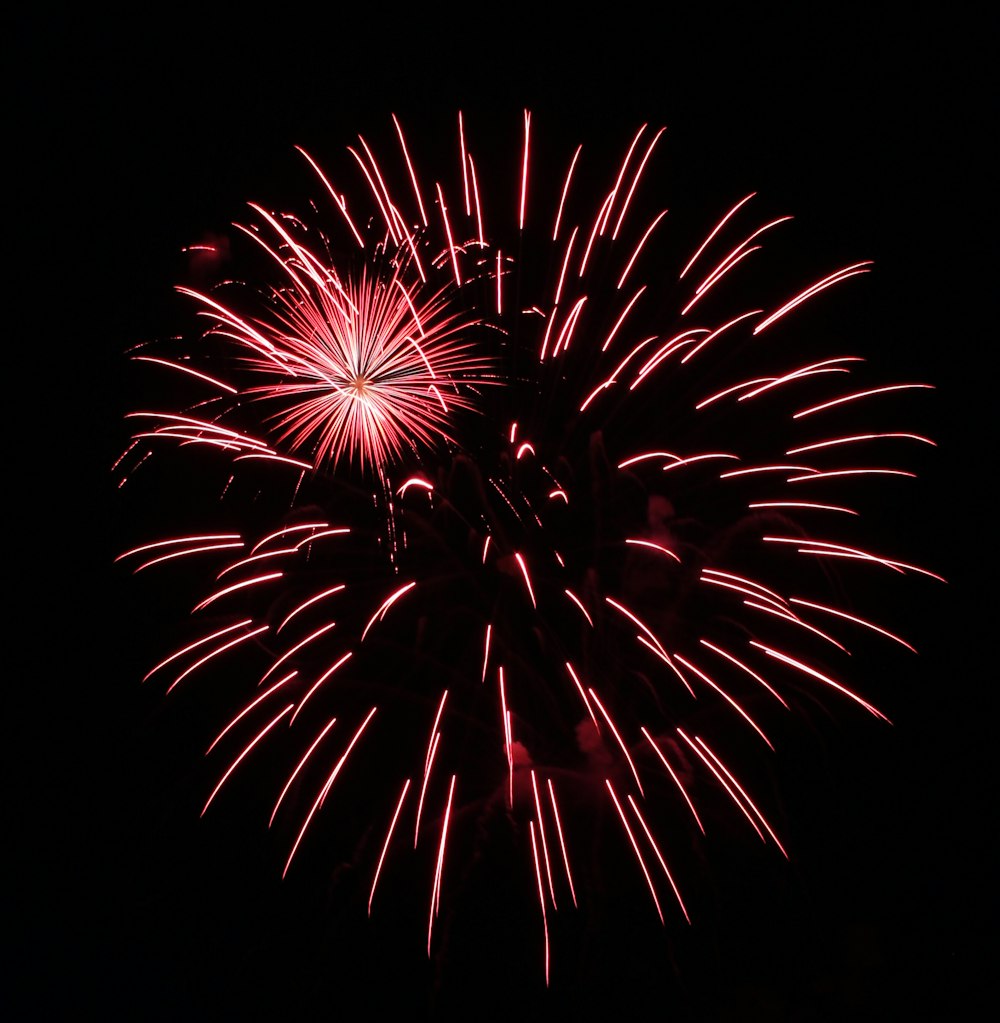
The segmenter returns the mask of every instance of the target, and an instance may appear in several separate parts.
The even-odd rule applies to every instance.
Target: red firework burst
[[[668,261],[657,251],[667,211],[639,212],[636,199],[662,133],[640,129],[597,197],[576,194],[580,147],[534,196],[530,118],[525,114],[516,205],[489,213],[460,117],[455,202],[441,183],[423,187],[397,121],[395,169],[377,161],[365,139],[349,150],[365,181],[356,207],[309,158],[350,250],[339,262],[329,237],[296,217],[253,206],[259,224],[245,228],[279,278],[262,293],[229,284],[207,293],[183,289],[211,324],[190,353],[136,358],[181,372],[194,390],[180,410],[135,413],[143,426],[119,466],[124,483],[163,444],[209,453],[205,476],[222,475],[225,507],[238,519],[247,492],[280,493],[269,528],[214,530],[138,544],[120,557],[138,570],[180,560],[206,563],[213,581],[194,606],[195,635],[149,672],[174,687],[240,654],[256,665],[252,684],[208,751],[230,750],[204,809],[267,747],[277,763],[269,820],[289,827],[285,874],[302,855],[342,774],[353,774],[358,809],[379,821],[378,839],[362,839],[368,907],[407,846],[428,846],[427,948],[448,889],[447,869],[485,820],[503,819],[523,848],[520,870],[536,892],[548,977],[550,913],[587,898],[580,846],[609,818],[659,919],[689,917],[671,843],[679,822],[701,835],[711,826],[705,808],[721,800],[763,842],[788,855],[769,814],[752,793],[744,739],[769,752],[780,714],[824,693],[883,720],[886,716],[847,679],[847,641],[862,631],[912,650],[906,639],[837,602],[826,570],[835,563],[898,576],[934,573],[861,546],[850,537],[861,490],[838,502],[824,496],[830,484],[914,475],[867,453],[932,442],[882,423],[860,432],[843,419],[926,384],[869,382],[831,391],[830,383],[864,371],[863,360],[845,355],[799,362],[758,340],[786,330],[790,315],[834,286],[870,270],[862,261],[828,272],[748,309],[724,297],[785,216],[742,229],[752,194],[731,206],[667,284]],[[524,271],[534,252],[548,256],[546,272]],[[751,373],[735,374],[735,354],[749,358]]]
[[[276,260],[286,279],[282,287],[272,290],[272,318],[247,320],[204,294],[180,289],[204,304],[206,315],[217,321],[213,331],[246,351],[246,365],[269,381],[244,392],[270,401],[280,410],[272,414],[271,425],[279,444],[304,455],[313,465],[331,464],[334,469],[343,456],[379,471],[417,446],[453,441],[449,433],[453,410],[473,407],[466,389],[479,382],[490,360],[474,354],[472,344],[461,340],[477,325],[450,312],[445,291],[426,297],[401,282],[407,265],[394,266],[384,278],[362,267],[359,278],[341,282],[334,269],[290,236],[271,216],[263,215],[287,248],[281,255],[255,234],[251,234]]]

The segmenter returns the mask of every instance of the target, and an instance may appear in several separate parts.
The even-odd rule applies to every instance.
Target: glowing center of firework
[[[379,472],[408,452],[451,439],[451,422],[455,410],[476,407],[465,389],[480,384],[489,360],[477,354],[466,332],[478,321],[459,316],[451,307],[447,291],[425,295],[418,284],[405,285],[398,276],[385,277],[366,271],[336,287],[305,287],[293,269],[294,287],[275,294],[275,322],[269,334],[269,356],[252,362],[252,368],[271,377],[268,383],[251,389],[283,406],[274,418],[279,439],[318,462],[335,465],[343,457]],[[291,369],[276,375],[273,353],[280,350],[280,364]],[[247,332],[249,346],[256,346],[260,325]]]

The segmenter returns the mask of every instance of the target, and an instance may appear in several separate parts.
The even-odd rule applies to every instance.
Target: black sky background
[[[992,631],[985,593],[996,507],[985,482],[992,471],[995,326],[987,319],[996,241],[987,152],[996,117],[983,25],[953,14],[933,18],[892,4],[878,13],[776,6],[731,16],[718,9],[661,10],[654,19],[619,4],[592,18],[515,7],[394,13],[310,5],[258,13],[210,4],[184,11],[154,6],[122,16],[57,8],[15,24],[14,167],[10,349],[15,351],[9,501],[24,517],[15,539],[7,656],[11,710],[9,843],[19,852],[6,959],[15,978],[10,1018],[346,1019],[378,1007],[407,1019],[516,1013],[521,1019],[604,1018],[617,1006],[661,1020],[767,1019],[966,1018],[981,991],[996,932],[989,826],[996,815],[989,738],[996,667],[987,659]],[[184,271],[181,247],[228,226],[250,198],[279,196],[297,169],[293,145],[332,155],[397,112],[411,135],[452,141],[455,110],[514,139],[523,106],[539,132],[616,153],[639,123],[667,124],[664,188],[714,211],[753,188],[798,216],[801,244],[830,254],[830,266],[869,257],[878,265],[851,309],[863,320],[851,345],[898,377],[937,385],[916,416],[940,442],[900,513],[897,548],[949,578],[947,588],[915,580],[904,616],[921,658],[888,658],[877,682],[895,725],[878,729],[843,718],[785,767],[794,863],[789,870],[750,856],[721,855],[707,918],[692,933],[600,944],[585,969],[556,959],[552,989],[543,991],[535,973],[501,973],[504,933],[477,934],[440,970],[384,928],[370,928],[332,887],[281,886],[275,853],[244,820],[198,820],[207,780],[188,725],[138,682],[149,665],[148,618],[111,564],[125,527],[110,468],[125,435],[120,416],[133,406],[123,352],[179,322],[172,286]]]

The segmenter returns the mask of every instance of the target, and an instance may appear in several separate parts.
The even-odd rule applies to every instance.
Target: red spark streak
[[[888,717],[871,704],[849,689],[813,668],[790,656],[768,647],[752,639],[749,644],[765,652],[767,655],[788,665],[810,676],[815,678],[858,703],[873,715],[891,724]]]
[[[534,801],[536,809],[539,834],[541,841],[549,891],[553,908],[558,909],[557,905],[546,836],[541,802],[538,791],[536,774],[533,769],[530,773]]]
[[[533,608],[537,608],[537,604],[530,578],[523,556],[519,553],[515,553],[514,557],[518,564],[526,585]]]
[[[610,780],[606,779],[605,784],[610,794],[615,807],[619,815],[628,838],[649,888],[656,911],[662,924],[666,923],[664,918],[655,887],[637,842]]]
[[[682,280],[684,277],[701,255],[710,243],[733,215],[757,193],[750,193],[736,204],[722,219],[716,226],[697,250],[682,270],[679,276]]]
[[[203,816],[219,791],[238,766],[250,752],[278,722],[285,715],[293,708],[294,704],[289,704],[273,719],[264,728],[245,748],[225,773],[211,793],[201,812]]]
[[[574,907],[578,905],[570,865],[553,783],[550,778],[547,783],[561,851],[566,875]]]
[[[446,699],[449,691],[444,690],[430,732],[425,758],[423,778],[418,802],[414,832],[414,848],[417,847],[422,810],[427,786],[441,736],[438,728]]]
[[[144,676],[143,681],[147,680],[155,673],[168,664],[181,657],[185,654],[221,636],[252,623],[252,619],[248,618],[215,632],[196,641],[176,652],[157,664]]]
[[[594,713],[583,686],[574,669],[570,662],[566,662],[566,668],[572,679],[580,695],[582,702],[599,733],[600,730],[599,723]]]
[[[546,909],[543,886],[539,861],[537,844],[535,836],[535,823],[533,819],[529,824],[529,829],[538,894],[543,923],[544,945],[544,963],[546,986],[549,986],[550,972],[550,951]]]
[[[292,722],[299,715],[307,702],[321,686],[325,684],[334,673],[353,656],[353,652],[349,651],[342,656],[325,671],[309,690],[299,703],[293,715]]]
[[[175,679],[167,689],[169,694],[183,679],[203,665],[226,651],[250,639],[267,631],[269,627],[265,624],[226,643],[212,651],[191,665]],[[181,652],[183,652],[206,641],[202,640]],[[227,629],[215,634],[215,636],[231,630]],[[159,665],[165,664],[174,659],[173,657]],[[248,621],[240,624],[249,624]]]
[[[442,824],[440,841],[432,890],[431,903],[428,926],[427,952],[430,957],[433,924],[433,920],[437,914],[439,901],[447,836],[456,779],[456,775],[452,775],[450,783],[447,804]]]
[[[210,753],[215,747],[233,727],[256,707],[278,689],[295,677],[298,671],[293,671],[267,690],[263,694],[253,701],[229,722],[207,749],[206,754]]]
[[[702,834],[705,834],[705,829],[694,805],[686,790],[662,750],[644,726],[640,730],[647,740],[667,770],[671,778],[681,794]]]
[[[596,694],[592,687],[588,687],[587,692],[596,704],[602,715],[608,724],[620,747],[632,773],[636,781],[640,794],[644,793],[636,766],[629,753],[626,745],[619,731],[615,725],[611,717]]]
[[[133,361],[146,362],[161,365],[187,374],[211,384],[221,390],[234,394],[238,393],[236,388],[204,373],[182,364],[163,359],[147,356],[135,356]]]
[[[168,553],[149,560],[136,567],[132,572],[137,573],[154,565],[162,563],[179,558],[201,553],[205,553],[218,550],[239,549],[244,547],[243,542],[231,542],[229,543],[219,543],[189,548]]]
[[[132,555],[167,546],[188,543],[194,543],[199,544],[205,541],[240,541],[239,546],[243,545],[239,534],[229,533],[225,534],[207,534],[177,537],[146,544],[132,548],[120,554],[115,559],[116,563]]]
[[[395,602],[417,585],[415,580],[403,586],[397,590],[387,598],[369,620],[362,633],[361,639],[364,640],[368,632],[376,620],[380,621],[384,619],[385,615],[389,609]]]
[[[684,916],[689,925],[691,921],[677,886],[657,842],[640,811],[633,796],[629,794],[627,799],[641,826],[666,876]]]
[[[282,874],[283,879],[287,874],[288,870],[308,827],[317,811],[325,800],[326,796],[344,765],[350,753],[378,708],[373,707],[358,729],[327,779],[313,803],[306,817],[291,849]]]
[[[272,572],[245,580],[218,591],[203,600],[193,608],[193,613],[202,610],[223,597],[238,591],[283,577],[284,572]]]
[[[552,235],[552,240],[556,241],[567,195],[569,190],[571,178],[579,156],[583,146],[578,145],[573,155],[567,172],[559,202]]]
[[[701,639],[699,643],[730,661],[755,680],[788,710],[790,710],[789,705],[773,687],[764,679],[732,654],[705,639]]]
[[[425,764],[422,784],[418,800],[414,830],[414,848],[418,846],[419,831],[427,785],[433,765],[441,736],[441,732],[434,732]]]
[[[792,597],[789,602],[824,612],[844,619],[881,634],[905,647],[914,653],[918,651],[903,639],[881,627],[859,617],[825,605],[798,598]]]
[[[650,541],[628,538],[625,541],[626,544],[639,546],[657,551],[668,556],[678,563],[682,562],[680,557],[673,551],[659,544]]]
[[[581,601],[573,592],[568,589],[563,591],[578,608],[586,619],[591,628],[594,628],[594,623],[590,615]]]
[[[291,620],[295,616],[307,608],[333,594],[342,591],[346,588],[344,584],[339,584],[322,591],[314,595],[295,607],[282,621],[275,632],[280,632]]]
[[[797,419],[846,403],[873,396],[902,390],[921,389],[934,389],[932,385],[915,383],[884,386],[850,394],[800,411],[794,414],[792,418]]]
[[[764,816],[739,783],[718,757],[698,735],[694,740],[701,746],[736,789],[770,836],[787,860],[788,853],[769,824]]]
[[[742,706],[719,686],[706,674],[680,655],[675,653],[675,659],[691,671],[720,695],[744,718],[773,751],[774,746],[759,726],[749,715]]]
[[[411,779],[407,778],[395,808],[378,861],[374,875],[368,902],[368,915],[371,916],[371,910],[376,888],[384,861],[389,847],[396,824],[405,799],[411,783]]]
[[[270,817],[268,827],[272,825],[279,808],[287,793],[311,756],[322,740],[338,720],[334,716],[323,728],[308,748],[306,752],[293,770],[281,792],[274,806]]]
[[[752,331],[755,336],[799,305],[815,295],[840,282],[856,275],[869,272],[871,261],[864,261],[838,270],[812,285],[801,292],[759,323]]]
[[[288,650],[275,661],[262,677],[260,681],[262,683],[277,669],[286,661],[307,645],[326,633],[331,629],[335,627],[336,622],[329,622],[315,630],[294,646]]]

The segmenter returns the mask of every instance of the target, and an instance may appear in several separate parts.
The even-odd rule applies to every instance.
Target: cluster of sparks
[[[191,395],[178,411],[137,411],[138,430],[117,468],[124,485],[164,445],[205,452],[222,480],[220,507],[238,506],[235,480],[248,473],[285,495],[285,515],[268,531],[223,530],[167,537],[132,547],[119,558],[137,572],[176,562],[206,565],[214,581],[192,609],[196,635],[148,672],[173,690],[250,653],[265,663],[247,676],[248,697],[208,747],[213,758],[229,749],[203,809],[208,810],[268,746],[280,760],[268,823],[289,831],[283,874],[293,869],[345,774],[366,791],[379,838],[366,847],[369,913],[405,848],[429,844],[427,950],[448,888],[448,864],[462,853],[459,806],[502,807],[524,850],[523,870],[537,896],[547,980],[551,913],[583,899],[577,848],[594,822],[586,807],[603,801],[659,919],[691,920],[669,849],[678,831],[711,829],[701,804],[721,797],[759,840],[787,855],[776,828],[720,745],[734,724],[755,744],[774,750],[769,724],[802,691],[825,695],[887,720],[835,667],[853,633],[866,632],[913,651],[905,638],[814,591],[826,575],[807,566],[855,563],[857,570],[934,576],[921,567],[845,542],[840,523],[858,521],[859,509],[823,496],[837,479],[914,475],[866,454],[933,442],[913,432],[842,429],[843,418],[924,383],[829,388],[863,363],[840,355],[726,380],[729,351],[782,331],[820,294],[871,269],[859,261],[792,288],[766,309],[731,309],[718,296],[787,216],[738,231],[754,196],[731,205],[671,280],[677,308],[665,317],[666,267],[655,251],[668,212],[640,213],[637,196],[663,131],[638,130],[596,202],[577,195],[583,147],[571,154],[549,196],[534,198],[531,117],[524,115],[516,202],[488,208],[461,115],[455,189],[421,180],[397,120],[391,169],[362,138],[348,150],[364,179],[356,206],[304,151],[349,255],[336,262],[328,237],[298,218],[253,205],[257,223],[241,229],[275,270],[278,283],[253,305],[233,283],[203,292],[182,287],[209,325],[191,355],[134,357],[180,376]],[[779,453],[761,458],[742,434],[748,415],[767,405],[796,439],[768,436]],[[529,244],[545,248],[551,269],[537,292],[519,274],[520,255]],[[693,538],[676,508],[697,509],[700,500],[726,509]],[[724,451],[684,445],[711,416],[729,440]],[[639,518],[602,510],[626,484],[643,493]],[[378,747],[382,719],[392,740],[374,773],[360,751]],[[684,418],[656,415],[671,392]],[[475,753],[458,737],[475,723]]]

